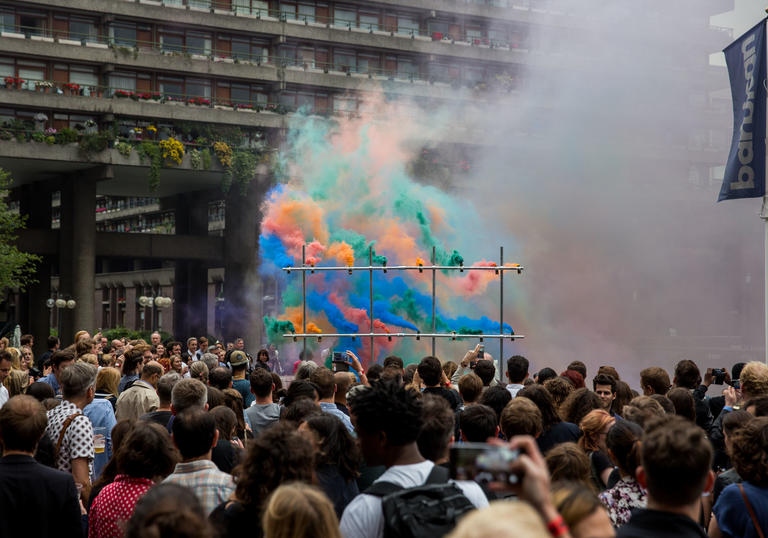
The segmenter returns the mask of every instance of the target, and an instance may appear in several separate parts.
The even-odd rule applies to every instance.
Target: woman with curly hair
[[[560,411],[561,417],[564,421],[579,425],[583,418],[590,412],[597,409],[602,409],[603,404],[600,398],[592,391],[586,388],[580,388],[569,394],[561,406]]]
[[[313,445],[316,451],[316,473],[320,487],[332,502],[337,515],[340,518],[346,506],[359,492],[356,479],[359,475],[358,471],[361,461],[361,455],[357,444],[341,421],[336,417],[327,413],[309,415],[299,426],[298,431],[306,436]]]
[[[768,528],[768,418],[762,417],[753,419],[734,432],[733,437],[731,458],[738,475],[744,479],[744,483],[728,485],[721,493],[713,509],[714,517],[710,520],[709,533],[710,538],[729,537],[741,537],[748,538],[765,536],[764,530]]]
[[[210,514],[210,519],[222,536],[262,536],[261,527],[253,521],[260,521],[267,498],[279,486],[284,483],[294,481],[314,483],[314,450],[310,442],[292,427],[283,423],[277,423],[261,432],[256,438],[249,443],[244,461],[234,469],[233,474],[236,484],[236,488],[233,500],[221,504]]]
[[[615,422],[614,418],[607,412],[601,409],[596,409],[588,413],[579,424],[583,436],[578,441],[579,446],[584,450],[590,460],[592,479],[598,492],[604,491],[607,487],[608,481],[613,469],[613,465],[607,455],[606,439],[608,432]]]

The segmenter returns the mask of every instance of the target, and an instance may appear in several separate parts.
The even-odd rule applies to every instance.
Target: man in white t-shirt
[[[350,403],[352,417],[366,464],[370,466],[384,466],[388,469],[373,483],[383,481],[407,488],[424,485],[435,464],[421,456],[416,441],[422,425],[421,404],[416,394],[396,384],[378,383],[359,392]],[[381,498],[363,493],[353,499],[344,511],[340,524],[342,535],[346,538],[378,538],[383,536],[384,524]],[[460,481],[455,483],[475,507],[479,508],[489,505],[486,497],[479,485],[473,482]]]
[[[4,380],[10,373],[12,364],[11,361],[11,354],[7,351],[4,350],[0,352],[0,408],[9,400],[9,393],[7,389],[3,384]]]

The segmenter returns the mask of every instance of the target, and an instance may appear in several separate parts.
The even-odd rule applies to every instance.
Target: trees
[[[7,203],[8,192],[7,188],[11,182],[10,173],[0,167],[0,297],[5,295],[7,291],[17,288],[22,289],[28,284],[36,282],[35,278],[36,266],[40,260],[39,256],[21,251],[16,245],[17,231],[24,228],[26,217],[11,211]]]

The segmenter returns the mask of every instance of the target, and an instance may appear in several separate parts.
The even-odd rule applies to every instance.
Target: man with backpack
[[[355,498],[346,508],[341,519],[341,533],[347,538],[369,537],[373,538],[401,536],[443,536],[453,528],[461,515],[473,509],[487,506],[488,502],[480,486],[473,482],[456,482],[449,480],[448,470],[425,459],[419,451],[417,441],[422,426],[421,401],[415,392],[393,383],[380,382],[359,392],[350,402],[352,417],[366,464],[370,466],[383,465],[387,469],[373,485]]]

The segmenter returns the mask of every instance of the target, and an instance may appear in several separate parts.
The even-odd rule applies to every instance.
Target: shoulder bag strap
[[[54,461],[58,459],[59,452],[66,432],[72,422],[77,416],[83,415],[79,411],[69,416],[64,422],[57,441],[55,449],[55,459]]]
[[[404,488],[395,484],[388,482],[384,481],[380,481],[374,483],[361,493],[383,498],[393,493],[403,490]]]
[[[751,504],[749,501],[742,484],[739,482],[738,486],[748,511],[753,524],[757,532],[759,538],[765,538],[764,534],[760,527],[758,520]]]
[[[450,473],[448,469],[439,465],[434,465],[432,469],[425,482],[425,485],[445,484],[449,481],[450,477]]]

